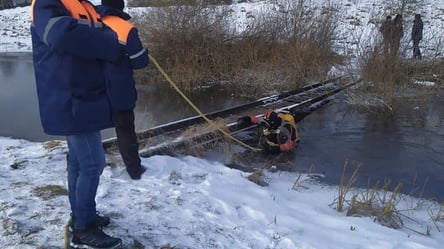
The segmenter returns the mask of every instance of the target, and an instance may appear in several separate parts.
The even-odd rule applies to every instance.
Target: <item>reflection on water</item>
[[[32,61],[30,56],[8,57],[4,56],[0,58],[0,86],[2,90],[0,92],[0,136],[5,136],[17,138],[34,139],[38,140],[48,138],[49,136],[44,135],[40,125],[34,78]]]
[[[0,57],[0,79],[2,90],[0,93],[0,114],[2,118],[0,122],[0,136],[3,136],[26,139],[32,141],[43,141],[53,139],[58,137],[49,136],[43,133],[39,118],[37,97],[34,78],[32,61],[30,55],[24,56],[6,56]],[[194,110],[190,107],[175,90],[165,84],[160,86],[148,85],[144,85],[138,86],[138,100],[136,110],[136,130],[142,130],[150,128],[154,126],[187,117],[197,115]],[[232,90],[224,89],[207,88],[187,95],[203,112],[208,112],[247,102],[246,98],[232,98]],[[114,129],[109,129],[102,132],[103,138],[115,137]]]
[[[140,130],[188,117],[198,115],[179,94],[165,83],[166,84],[161,86],[145,85],[138,86],[138,102],[136,108],[137,117],[136,118],[136,129]],[[207,88],[202,90],[191,93],[187,93],[187,97],[204,113],[226,108],[248,102],[248,98],[233,97],[233,93],[230,89],[214,88],[211,89]]]

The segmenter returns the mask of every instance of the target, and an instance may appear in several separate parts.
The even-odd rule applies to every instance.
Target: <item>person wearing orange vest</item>
[[[111,223],[109,217],[98,215],[95,199],[100,177],[105,166],[105,155],[102,144],[100,130],[114,126],[111,117],[111,108],[106,90],[104,66],[105,62],[117,62],[125,57],[126,50],[118,41],[115,33],[103,24],[93,5],[89,1],[67,0],[33,0],[31,7],[31,30],[33,61],[41,122],[45,132],[50,135],[66,136],[68,148],[67,168],[68,195],[71,208],[73,231],[73,235],[70,244],[71,248],[86,248],[103,249],[118,248],[122,243],[122,239],[111,237],[102,231],[102,227]]]
[[[262,142],[262,149],[265,154],[278,154],[284,152],[292,151],[297,144],[300,138],[298,132],[294,117],[291,113],[278,113],[275,111],[270,109],[265,112],[264,116],[245,116],[240,118],[238,122],[246,124],[250,123],[257,124],[263,128],[262,133],[263,137],[265,138]]]
[[[125,46],[128,56],[117,63],[107,63],[105,69],[108,96],[110,100],[112,111],[112,116],[115,127],[118,147],[127,171],[130,177],[135,180],[141,179],[141,176],[146,169],[141,163],[139,155],[139,147],[135,130],[134,119],[134,109],[136,104],[137,96],[133,74],[133,70],[145,68],[149,62],[147,49],[143,47],[138,34],[138,30],[131,24],[127,20],[131,19],[127,13],[123,12],[124,4],[124,0],[102,0],[102,4],[97,8],[102,18],[103,22],[117,34],[119,42]]]

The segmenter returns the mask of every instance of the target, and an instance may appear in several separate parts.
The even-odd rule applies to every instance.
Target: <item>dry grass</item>
[[[346,200],[347,195],[350,191],[356,179],[357,171],[358,173],[359,166],[355,167],[349,179],[347,181],[345,175],[347,171],[347,167],[349,166],[349,161],[346,161],[343,167],[343,171],[341,177],[338,191],[337,204],[337,208],[336,208],[338,212],[342,212],[344,210],[344,206],[347,199]]]
[[[398,195],[402,185],[398,184],[393,190],[394,191],[389,191],[388,186],[390,185],[390,181],[386,181],[381,190],[377,187],[372,188],[354,195],[351,199],[347,212],[347,216],[372,217],[381,224],[395,229],[400,228],[403,224],[399,213],[396,206],[399,201]]]
[[[283,10],[277,9],[260,13],[249,13],[247,28],[237,31],[230,18],[231,11],[228,6],[219,6],[202,4],[192,5],[178,5],[153,9],[149,14],[137,19],[136,24],[142,37],[148,38],[144,41],[152,54],[174,82],[184,89],[190,90],[198,86],[224,81],[237,88],[241,94],[258,95],[270,90],[291,89],[298,87],[307,79],[323,77],[331,65],[338,62],[338,58],[332,51],[332,44],[335,33],[335,23],[337,19],[334,9],[326,9],[316,12],[306,7],[294,6],[291,1],[281,1]],[[153,81],[163,80],[154,72],[150,73]]]
[[[444,85],[444,59],[435,59],[431,60],[420,60],[422,61],[414,60],[407,60],[402,63],[402,67],[407,74],[409,78],[411,78],[415,80],[426,81],[434,82],[438,85]]]
[[[44,141],[43,146],[46,150],[51,151],[55,149],[64,145],[64,142],[60,140],[51,140],[46,142],[45,143]]]
[[[65,187],[57,185],[47,185],[45,186],[37,187],[35,188],[31,191],[34,196],[37,196],[45,200],[51,199],[56,197],[59,196],[64,196],[68,195],[68,191]]]
[[[203,152],[218,145],[219,141],[224,139],[224,135],[219,130],[226,130],[226,125],[224,119],[218,119],[213,121],[210,123],[206,123],[190,127],[182,133],[181,137],[183,137],[185,141],[185,153],[196,156],[201,156],[202,152]]]
[[[256,184],[260,186],[268,186],[268,183],[266,179],[264,178],[263,169],[259,169],[255,171],[248,176],[247,179]]]
[[[377,182],[374,187],[370,187],[365,190],[357,190],[352,192],[353,185],[356,179],[359,166],[356,166],[347,180],[345,176],[348,168],[350,165],[350,161],[345,161],[338,192],[338,197],[334,200],[333,204],[336,204],[336,209],[339,213],[347,209],[346,216],[373,217],[375,221],[385,226],[397,229],[403,226],[403,224],[400,213],[396,207],[401,199],[399,194],[403,184],[396,185],[391,192],[390,190],[391,180],[385,180],[381,187]]]

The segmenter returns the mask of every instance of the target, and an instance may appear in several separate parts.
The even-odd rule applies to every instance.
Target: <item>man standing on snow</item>
[[[124,47],[119,43],[114,32],[103,25],[92,4],[88,1],[68,0],[33,0],[31,8],[32,23],[31,28],[34,67],[41,122],[45,133],[52,135],[66,136],[69,154],[68,160],[67,175],[69,198],[72,213],[73,229],[73,237],[70,244],[72,248],[118,248],[122,243],[121,239],[109,236],[102,231],[101,227],[110,224],[109,217],[99,216],[97,212],[95,199],[100,177],[105,165],[105,154],[102,146],[100,130],[113,127],[110,105],[107,96],[103,69],[105,62],[117,61],[126,56]]]
[[[98,9],[104,23],[109,27],[116,32],[120,43],[125,45],[128,56],[117,63],[106,63],[105,72],[107,84],[108,95],[111,103],[113,120],[117,137],[117,141],[119,150],[126,167],[127,172],[132,179],[139,180],[146,169],[141,163],[137,138],[135,131],[134,120],[134,109],[136,104],[137,94],[133,73],[133,69],[141,69],[147,66],[149,62],[148,55],[148,51],[143,47],[139,37],[137,29],[127,21],[131,18],[127,13],[123,12],[124,4],[124,0],[102,0],[102,5]]]
[[[401,40],[403,36],[404,32],[403,27],[403,21],[402,16],[401,14],[397,14],[393,22],[393,27],[391,41],[391,54],[392,58],[397,58],[400,47]]]
[[[420,52],[419,43],[421,39],[422,41],[423,33],[423,23],[420,14],[415,14],[413,25],[412,29],[411,38],[413,42],[413,58],[418,59],[422,59],[421,50]]]
[[[389,54],[389,50],[391,46],[391,40],[393,29],[393,23],[392,18],[390,15],[386,17],[386,18],[382,23],[379,30],[381,33],[383,37],[383,52],[384,56],[388,56]]]

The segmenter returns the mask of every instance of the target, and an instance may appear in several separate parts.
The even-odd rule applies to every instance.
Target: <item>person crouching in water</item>
[[[260,125],[263,129],[262,131],[262,135],[264,139],[261,142],[262,149],[265,154],[278,154],[284,152],[293,151],[294,148],[299,140],[299,135],[295,121],[293,115],[289,113],[278,113],[272,110],[267,110],[264,116],[247,116],[240,118],[241,122],[249,122]]]

